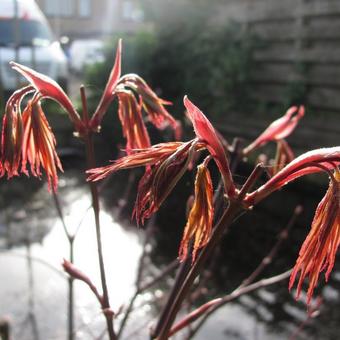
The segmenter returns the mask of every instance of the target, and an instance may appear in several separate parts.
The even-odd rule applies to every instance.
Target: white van
[[[0,0],[0,91],[7,93],[16,89],[24,83],[22,78],[18,77],[15,71],[10,68],[9,63],[12,60],[32,68],[54,79],[65,89],[67,88],[68,66],[66,57],[58,42],[54,38],[50,28],[46,19],[34,0]]]

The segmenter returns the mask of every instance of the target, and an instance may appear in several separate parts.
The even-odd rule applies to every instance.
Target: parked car
[[[61,86],[67,89],[68,69],[67,59],[59,43],[54,37],[48,24],[47,20],[34,0],[0,0],[0,88],[6,92],[11,92],[24,82],[24,79],[18,76],[9,66],[9,62],[13,60],[22,64],[33,68],[39,72],[43,73],[59,82]]]
[[[78,40],[74,40],[71,45],[69,53],[70,59],[70,64],[71,70],[77,74],[79,74],[83,72],[86,66],[95,64],[96,63],[104,62],[105,59],[103,50],[104,46],[103,41],[95,39],[80,39]]]

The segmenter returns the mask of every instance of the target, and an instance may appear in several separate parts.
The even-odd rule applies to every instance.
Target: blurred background
[[[136,73],[143,77],[161,97],[174,102],[169,111],[184,123],[185,141],[193,130],[185,121],[182,101],[185,93],[203,110],[229,142],[238,136],[248,143],[261,133],[270,122],[279,117],[292,105],[306,105],[306,115],[288,141],[297,155],[309,149],[338,145],[340,102],[340,3],[336,0],[139,0],[0,0],[0,106],[2,111],[9,95],[25,82],[10,69],[8,62],[13,60],[33,68],[57,80],[73,100],[79,104],[79,84],[85,84],[91,110],[96,107],[113,64],[118,39],[123,38],[123,73]],[[66,339],[67,281],[59,265],[69,251],[54,202],[43,181],[21,177],[11,181],[1,178],[0,186],[0,329],[9,328],[13,339]],[[308,231],[315,208],[325,190],[327,179],[312,178],[304,179],[275,195],[238,221],[226,238],[208,274],[209,280],[202,300],[228,293],[247,277],[274,245],[281,230],[286,226],[295,207],[299,204],[304,208],[275,259],[262,275],[267,278],[293,267],[300,246]],[[214,339],[287,339],[303,325],[296,339],[338,339],[340,271],[338,263],[327,286],[321,283],[316,294],[322,296],[323,301],[318,318],[308,318],[304,298],[297,302],[288,291],[286,282],[250,294],[225,307],[209,320],[195,337],[202,340],[212,335]],[[130,221],[138,179],[143,172],[137,171],[130,173],[120,173],[103,185],[103,224],[112,304],[116,308],[127,302],[133,293],[139,256],[143,250],[144,233]],[[59,196],[67,224],[74,229],[81,225],[75,248],[75,262],[95,279],[98,275],[90,201],[84,178],[85,163],[82,143],[72,136],[72,127],[59,107],[47,102],[45,106],[46,114],[58,141],[58,149],[65,171],[60,177]],[[156,216],[152,238],[148,242],[148,263],[145,278],[156,276],[169,262],[175,260],[185,220],[186,200],[192,192],[193,175],[188,172]],[[173,281],[171,276],[140,296],[125,339],[144,339]],[[78,339],[98,339],[104,327],[96,301],[81,283],[76,283],[76,334]],[[117,157],[120,146],[124,144],[115,103],[105,117],[101,134],[96,138],[97,162],[102,165]],[[170,133],[161,134],[150,127],[151,138],[155,142],[170,140]],[[242,163],[236,171],[236,178],[242,182],[251,169]],[[273,153],[275,148],[269,145],[266,151]]]

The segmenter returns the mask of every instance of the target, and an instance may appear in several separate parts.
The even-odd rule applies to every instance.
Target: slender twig
[[[244,288],[234,290],[232,293],[220,298],[215,299],[208,302],[198,308],[192,312],[186,317],[180,321],[173,327],[169,333],[169,337],[173,335],[180,330],[196,320],[205,313],[213,309],[215,310],[223,305],[232,301],[243,295],[253,291],[282,281],[287,279],[291,275],[291,270],[288,271],[272,277],[265,279],[260,280],[252,284],[242,287]],[[189,335],[192,337],[192,333]]]
[[[230,163],[230,168],[232,173],[236,173],[235,172],[242,158],[242,139],[241,139],[237,137],[236,138],[235,137],[231,146]]]
[[[74,283],[73,285],[74,280],[73,277],[69,276],[68,279],[68,297],[69,295],[68,302],[68,338],[69,340],[73,340],[74,338]],[[72,264],[74,263],[74,238],[72,237],[69,242],[69,259]]]
[[[65,234],[66,236],[69,241],[75,237],[69,232],[69,231],[66,225],[66,224],[62,210],[62,209],[58,195],[56,192],[53,192],[53,197],[56,209],[60,220]]]
[[[182,285],[178,291],[178,293],[166,318],[160,331],[156,336],[160,340],[164,340],[168,338],[168,334],[175,318],[181,306],[183,301],[187,295],[195,279],[200,272],[207,259],[213,251],[215,247],[219,242],[223,235],[225,231],[242,210],[241,205],[235,201],[231,201],[228,207],[223,214],[220,220],[214,229],[213,233],[209,242],[199,255],[196,261],[192,266],[191,269]]]
[[[93,330],[90,326],[96,321],[98,317],[102,317],[102,312],[99,312],[92,316],[91,315],[91,319],[86,321],[83,320],[79,322],[76,329],[75,330],[75,334],[79,333],[83,333],[85,330],[85,328],[88,333],[90,332],[90,334],[93,338],[97,340],[100,339],[100,334],[99,336],[94,334],[93,331]],[[106,327],[104,327],[103,332],[103,337],[107,332],[107,331]]]
[[[165,306],[164,306],[157,323],[156,327],[152,330],[151,334],[151,338],[156,338],[160,332],[167,318],[170,311],[171,311],[172,305],[180,288],[188,273],[190,269],[191,263],[191,256],[188,256],[188,258],[182,262],[176,276],[174,283],[172,287]]]
[[[46,261],[40,258],[32,256],[30,256],[32,261],[39,263],[45,266],[56,273],[57,274],[64,278],[66,277],[66,276],[62,270],[60,270],[52,265]],[[17,253],[11,250],[11,252],[8,252],[8,250],[0,250],[0,253],[6,253],[6,256],[12,256],[21,258],[25,258],[26,256],[26,255],[19,253]]]
[[[144,284],[140,286],[139,290],[139,294],[140,293],[150,288],[160,281],[166,276],[174,270],[174,269],[178,267],[178,259],[174,260],[169,264],[156,276],[149,281]]]
[[[146,234],[144,240],[143,246],[143,250],[139,260],[138,271],[137,270],[136,282],[135,284],[138,292],[140,290],[141,282],[144,269],[145,259],[148,253],[147,246],[149,244],[152,233],[153,234],[155,225],[156,215],[153,215],[151,219],[148,222],[146,229]]]
[[[273,260],[282,244],[286,240],[291,229],[295,224],[297,219],[302,211],[302,206],[298,205],[294,210],[293,214],[290,219],[286,226],[279,234],[278,239],[274,246],[271,249],[268,254],[264,257],[259,265],[242,283],[238,288],[239,289],[252,283],[263,271]]]
[[[92,205],[88,207],[87,208],[84,213],[76,228],[75,229],[73,236],[76,237],[80,229],[83,224],[83,223],[85,220],[88,212],[91,210],[92,206]]]
[[[126,337],[126,339],[135,339],[137,335],[151,323],[153,319],[151,318],[145,321],[140,325],[129,333]]]
[[[253,186],[259,178],[261,175],[263,171],[263,165],[260,163],[256,165],[256,166],[245,182],[240,190],[238,198],[239,201],[242,201],[245,196],[248,192]]]
[[[280,233],[277,241],[254,271],[242,282],[240,286],[233,291],[236,292],[241,289],[255,281],[255,280],[273,260],[282,244],[286,240],[288,236],[289,232],[296,222],[298,216],[302,213],[302,208],[299,204],[294,210],[293,214],[286,226]],[[193,337],[202,326],[212,313],[216,311],[220,306],[218,306],[209,309],[202,317],[200,321],[193,329],[190,333],[190,337]]]
[[[137,276],[136,277],[136,291],[132,298],[131,299],[127,308],[123,319],[120,325],[120,327],[117,333],[117,338],[118,340],[121,336],[126,324],[133,307],[134,303],[136,299],[140,293],[140,288],[142,276],[144,268],[145,258],[147,254],[147,245],[149,242],[152,231],[154,226],[155,216],[155,214],[151,220],[150,218],[148,225],[147,224],[146,234],[143,245],[143,250],[139,260]]]
[[[200,315],[207,311],[207,310],[211,308],[215,310],[221,306],[223,304],[229,301],[228,299],[223,299],[221,300],[217,300],[220,302],[216,303],[214,302],[212,303],[211,301],[207,303],[205,307],[202,306],[201,312],[199,313]],[[270,262],[266,261],[263,261],[260,265],[258,270],[254,270],[256,271],[251,274],[251,280],[254,280],[263,270]],[[299,207],[295,209],[293,217],[292,217],[287,226],[287,228],[291,228],[292,226],[295,222],[296,218],[301,212],[301,207]],[[281,235],[282,239],[280,239],[270,252],[269,255],[273,257],[275,255],[285,236],[285,233],[281,233]],[[246,286],[242,285],[240,287],[235,290],[232,294],[236,294],[240,291]],[[192,314],[196,315],[195,314],[194,311]],[[162,333],[166,334],[164,331]],[[249,284],[248,286],[245,287],[249,287]],[[247,281],[250,282],[250,280]],[[160,339],[162,339],[161,336]]]
[[[53,192],[53,196],[57,212],[63,228],[65,234],[69,244],[69,259],[70,263],[74,264],[74,246],[75,234],[71,234],[66,225],[60,202],[57,193]],[[73,283],[74,281],[73,277],[69,276],[68,279],[68,340],[74,340],[74,287]]]
[[[297,328],[290,336],[288,340],[296,340],[303,330],[308,324],[310,321],[320,315],[320,308],[322,304],[323,300],[321,296],[318,296],[315,303],[315,306],[310,306],[310,308],[308,309],[306,318],[300,324]]]
[[[117,214],[119,218],[122,217],[124,208],[126,206],[132,190],[134,182],[135,182],[136,174],[134,171],[130,171],[127,181],[126,189],[125,189],[121,199],[118,202],[119,209]]]
[[[106,319],[107,327],[110,340],[116,340],[116,335],[113,326],[113,312],[111,311],[108,292],[107,285],[103,254],[102,245],[101,230],[99,214],[100,213],[99,198],[97,186],[95,182],[89,182],[92,200],[92,205],[95,219],[96,235],[97,246],[99,265],[101,282],[103,294],[103,312]],[[87,131],[84,135],[86,150],[87,163],[89,168],[93,168],[96,166],[94,149],[93,138],[91,131]],[[80,90],[83,112],[83,119],[85,126],[88,126],[89,117],[87,108],[87,104],[85,90],[84,86],[81,86]]]
[[[226,205],[226,201],[223,195],[224,193],[224,187],[222,178],[218,181],[218,185],[214,195],[214,221],[217,222],[221,216],[223,209]],[[242,154],[241,144],[242,144],[240,139],[238,138],[234,138],[232,145],[230,147],[230,169],[233,174],[236,170],[240,161]]]
[[[128,306],[126,310],[122,321],[120,325],[120,327],[117,333],[117,339],[118,339],[122,336],[123,330],[124,330],[128,319],[132,311],[134,303],[137,298],[139,294],[137,290],[131,299]]]
[[[28,274],[29,294],[28,303],[29,309],[27,317],[32,326],[32,334],[36,340],[40,340],[40,335],[39,333],[37,319],[34,311],[35,307],[34,290],[35,283],[33,269],[33,262],[31,256],[31,241],[27,240],[26,248],[27,250],[27,260]]]
[[[17,337],[22,339],[22,334],[25,334],[28,326],[26,325],[30,325],[32,329],[32,335],[34,339],[39,340],[40,336],[37,319],[35,313],[35,302],[34,291],[35,283],[33,269],[33,262],[31,255],[31,242],[30,237],[31,236],[27,235],[27,239],[25,240],[26,252],[25,256],[27,263],[28,285],[28,295],[27,293],[28,300],[28,304],[27,313],[24,318],[20,323],[20,327],[18,327],[17,332]],[[0,335],[0,339],[4,339]]]

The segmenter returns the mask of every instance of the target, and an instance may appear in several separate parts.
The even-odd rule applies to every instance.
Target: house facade
[[[106,36],[118,31],[133,31],[139,28],[143,25],[143,13],[137,1],[129,0],[36,0],[37,3],[48,19],[53,30],[57,37],[67,36],[71,39],[88,38],[101,37]]]

